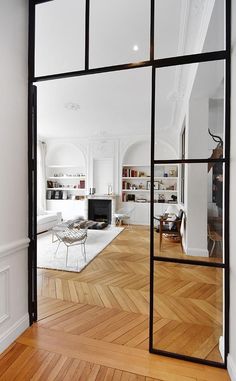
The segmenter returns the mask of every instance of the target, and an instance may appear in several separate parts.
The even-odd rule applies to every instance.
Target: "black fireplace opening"
[[[111,224],[111,215],[112,205],[111,200],[110,200],[88,199],[88,219],[91,220],[98,222],[104,222],[108,224]]]

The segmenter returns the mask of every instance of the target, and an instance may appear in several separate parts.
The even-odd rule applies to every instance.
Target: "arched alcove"
[[[46,160],[47,164],[47,166],[64,166],[64,167],[68,166],[73,166],[83,168],[85,168],[86,164],[85,158],[83,153],[78,147],[73,144],[65,143],[61,144],[58,144],[48,149]]]
[[[127,148],[123,156],[122,164],[125,165],[129,165],[142,166],[144,165],[149,166],[150,164],[150,142],[146,141],[138,141],[140,142],[133,143]]]

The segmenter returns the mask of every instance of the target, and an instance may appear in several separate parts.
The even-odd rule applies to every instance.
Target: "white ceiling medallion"
[[[65,104],[65,108],[69,110],[76,111],[80,110],[80,105],[76,103],[72,102],[69,102]]]

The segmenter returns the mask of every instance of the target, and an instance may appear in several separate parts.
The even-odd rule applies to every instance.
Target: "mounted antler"
[[[218,148],[223,148],[223,141],[220,136],[215,135],[211,133],[210,129],[208,127],[208,131],[210,135],[217,144],[218,142],[217,147]]]
[[[212,134],[209,128],[208,129],[209,135],[212,137],[213,141],[217,143],[217,146],[214,150],[213,148],[212,154],[210,158],[211,159],[219,159],[223,154],[223,140],[219,136]],[[208,165],[208,173],[211,169],[215,164],[213,162],[209,162]]]

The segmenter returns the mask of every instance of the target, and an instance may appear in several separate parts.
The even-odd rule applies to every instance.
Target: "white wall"
[[[236,182],[236,111],[236,1],[234,0],[232,2],[232,41],[233,45],[232,58],[232,67],[231,78],[232,82],[231,97],[231,168],[230,202],[230,264],[231,268],[230,275],[230,280],[231,284],[230,289],[230,352],[228,359],[228,368],[232,381],[236,381],[236,325],[235,321],[236,313],[236,299],[235,295],[236,287],[236,238],[235,230],[236,222],[236,200],[235,196]]]
[[[27,245],[28,247],[27,230],[27,48],[28,9],[26,0],[2,0],[0,15],[0,44],[1,48],[0,73],[1,90],[0,95],[0,173],[1,177],[0,198],[0,208],[1,212],[0,225],[0,353],[4,350],[14,339],[26,329],[29,323],[28,314]]]
[[[185,191],[186,195],[185,207],[187,215],[185,250],[188,255],[208,257],[207,242],[207,195],[208,181],[207,164],[188,164],[186,167]],[[208,150],[207,141],[208,143],[207,131],[206,127],[208,123],[209,110],[208,105],[208,98],[199,99],[197,100],[191,98],[189,103],[188,116],[186,122],[186,151],[187,157],[193,158],[200,157],[207,157]]]

